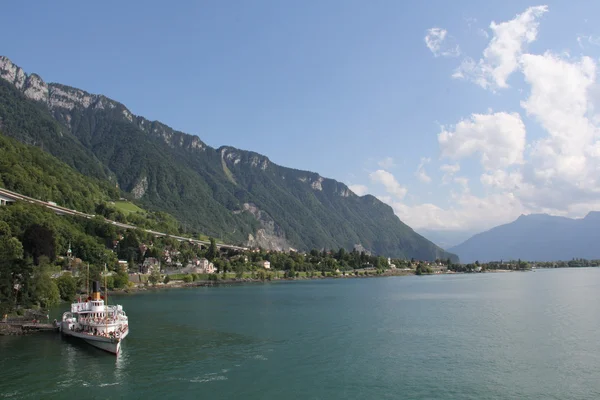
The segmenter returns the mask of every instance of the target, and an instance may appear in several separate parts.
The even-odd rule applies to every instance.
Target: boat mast
[[[105,283],[105,332],[108,336],[108,297],[107,278],[107,271],[106,262],[105,265],[104,277]]]

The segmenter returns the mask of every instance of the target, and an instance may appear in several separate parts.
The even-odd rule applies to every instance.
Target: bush
[[[170,282],[170,278],[169,275],[166,275],[163,281],[164,284],[168,284]]]
[[[183,276],[183,281],[187,283],[189,283],[193,281],[193,278],[191,274],[190,274]]]

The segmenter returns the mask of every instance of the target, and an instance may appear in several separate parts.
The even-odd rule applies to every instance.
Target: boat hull
[[[121,342],[120,340],[116,340],[115,342],[104,342],[93,340],[88,340],[84,339],[87,343],[95,347],[105,351],[113,354],[118,355],[118,354],[120,350]]]
[[[95,336],[84,333],[75,332],[68,330],[63,330],[62,333],[67,336],[80,339],[89,344],[95,347],[110,353],[117,355],[120,351],[121,343],[124,338],[128,334],[128,330],[121,338],[110,338]]]

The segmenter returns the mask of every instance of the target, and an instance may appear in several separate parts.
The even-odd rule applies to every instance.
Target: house
[[[160,262],[157,258],[151,257],[149,257],[145,259],[141,268],[141,272],[145,274],[148,273],[153,272],[151,271],[157,268],[159,272],[160,270]]]
[[[118,264],[119,270],[127,271],[128,269],[128,262],[125,260],[118,260]]]
[[[215,269],[214,264],[207,259],[206,258],[202,258],[201,260],[200,258],[198,265],[202,273],[206,273],[211,274],[216,272],[216,267]]]
[[[265,260],[260,262],[259,261],[259,265],[265,268],[266,269],[270,269],[270,261]]]

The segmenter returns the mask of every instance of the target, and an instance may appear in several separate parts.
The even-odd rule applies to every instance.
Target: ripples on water
[[[600,330],[600,268],[517,273],[313,281],[230,287],[171,290],[119,298],[132,321],[131,332],[117,358],[87,345],[61,339],[57,334],[0,338],[1,398],[137,398],[358,399],[600,399],[600,346],[596,336]]]

